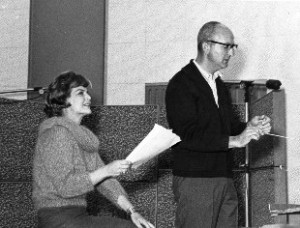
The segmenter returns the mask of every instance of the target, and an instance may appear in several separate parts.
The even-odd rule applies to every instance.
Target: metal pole
[[[250,161],[249,157],[250,153],[248,145],[246,145],[245,150],[245,225],[246,227],[250,227],[250,209],[249,211],[250,205],[250,178],[249,165]],[[249,120],[250,113],[249,110],[249,103],[250,97],[249,88],[254,85],[252,81],[242,81],[240,85],[244,90],[244,94],[245,110],[245,122],[248,122]]]
[[[250,189],[249,168],[248,170],[249,165],[249,149],[248,144],[245,149],[245,171],[246,169],[245,178],[245,216],[245,226],[248,227],[250,226],[249,205]],[[249,120],[249,109],[248,102],[245,102],[245,122],[248,122]]]
[[[47,88],[45,87],[35,87],[33,88],[23,89],[15,90],[7,91],[3,91],[1,92],[0,90],[0,94],[7,94],[16,93],[25,92],[36,91],[40,94],[44,94],[44,93]]]

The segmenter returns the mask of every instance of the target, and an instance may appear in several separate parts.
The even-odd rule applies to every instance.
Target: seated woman
[[[87,91],[87,87],[90,85],[89,81],[82,76],[72,72],[67,72],[58,76],[54,82],[49,85],[46,103],[45,112],[50,118],[45,120],[40,124],[38,137],[34,157],[33,180],[33,198],[34,204],[38,212],[38,217],[39,227],[44,228],[62,227],[67,228],[98,228],[137,227],[155,228],[154,226],[143,218],[140,214],[135,211],[133,206],[129,201],[126,193],[117,180],[113,178],[126,171],[130,166],[130,162],[123,160],[117,160],[105,165],[98,154],[99,144],[98,138],[88,129],[80,124],[83,117],[91,113],[90,105],[91,103],[91,98]],[[86,212],[86,194],[95,188],[102,194],[110,200],[116,205],[130,214],[132,222],[124,219],[111,217],[91,216]]]

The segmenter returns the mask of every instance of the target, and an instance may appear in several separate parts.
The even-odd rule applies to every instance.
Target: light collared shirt
[[[215,80],[219,77],[222,77],[222,74],[218,71],[216,71],[213,75],[204,70],[194,59],[193,62],[194,63],[209,85],[211,89],[212,90],[216,105],[219,107],[218,100],[218,96],[216,84]]]

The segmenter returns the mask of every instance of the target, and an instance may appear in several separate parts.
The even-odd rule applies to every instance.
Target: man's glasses
[[[228,50],[233,49],[237,49],[238,45],[237,44],[225,43],[220,42],[212,40],[207,40],[207,42],[210,42],[216,44],[222,45]]]

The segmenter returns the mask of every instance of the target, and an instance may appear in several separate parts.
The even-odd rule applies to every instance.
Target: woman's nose
[[[87,93],[86,92],[86,96],[85,96],[87,100],[91,100],[91,96]]]

